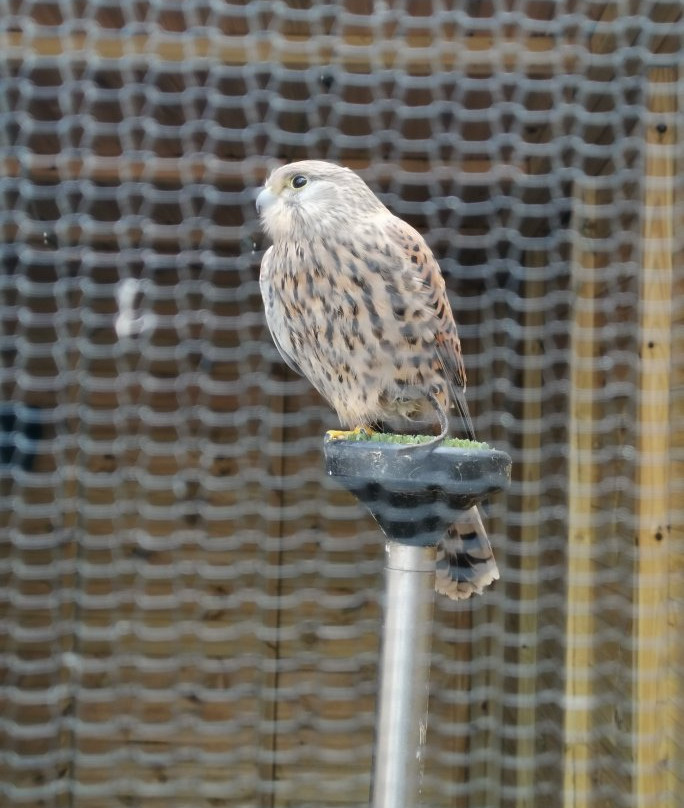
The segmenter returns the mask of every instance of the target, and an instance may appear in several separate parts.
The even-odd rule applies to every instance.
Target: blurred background
[[[481,597],[463,603],[437,599],[424,804],[441,808],[676,807],[684,790],[684,222],[681,3],[628,0],[464,0],[223,2],[219,0],[0,0],[0,358],[0,802],[34,808],[363,806],[368,805],[382,593],[383,535],[354,499],[324,476],[321,435],[337,421],[315,392],[282,363],[265,327],[257,283],[264,242],[253,208],[256,190],[273,166],[301,158],[329,159],[356,169],[391,209],[423,232],[443,268],[464,347],[472,412],[478,436],[513,456],[513,485],[490,501],[486,518],[502,579]]]

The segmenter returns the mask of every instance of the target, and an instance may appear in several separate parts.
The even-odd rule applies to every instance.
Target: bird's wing
[[[271,276],[274,253],[273,247],[270,247],[264,255],[262,260],[259,281],[260,289],[263,301],[267,324],[273,340],[282,358],[291,370],[300,375],[304,375],[294,359],[283,347],[277,332],[277,318],[275,313],[273,288],[271,282]]]
[[[443,368],[453,402],[457,409],[463,422],[467,436],[471,440],[475,440],[476,438],[465,395],[465,372],[459,339],[453,327],[450,332],[438,331],[436,335],[436,351]]]
[[[398,251],[401,264],[413,266],[426,302],[426,312],[432,321],[431,325],[434,335],[436,354],[442,366],[452,399],[462,419],[468,438],[475,440],[475,434],[465,397],[466,375],[460,342],[452,310],[449,302],[443,277],[438,264],[431,251],[420,234],[409,225],[396,217],[392,217],[392,221],[388,229],[394,241],[394,248]]]

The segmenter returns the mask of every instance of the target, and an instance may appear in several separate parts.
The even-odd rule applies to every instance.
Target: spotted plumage
[[[439,266],[421,235],[389,211],[357,174],[346,168],[322,161],[303,161],[283,166],[272,173],[256,201],[264,229],[273,242],[262,260],[260,283],[269,328],[282,357],[293,370],[305,376],[336,411],[342,425],[351,428],[361,425],[414,434],[436,428],[435,444],[447,436],[450,408],[458,410],[467,437],[475,438],[465,399],[466,376],[456,326]],[[475,508],[444,537],[436,587],[452,597],[467,597],[498,578],[498,571],[479,514]]]

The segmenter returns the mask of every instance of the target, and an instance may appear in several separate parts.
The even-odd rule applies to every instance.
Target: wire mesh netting
[[[13,806],[356,806],[368,804],[382,592],[382,536],[365,511],[323,474],[322,434],[336,419],[307,383],[284,367],[265,327],[257,281],[264,247],[254,208],[255,191],[273,166],[294,159],[325,158],[356,169],[390,208],[424,233],[443,270],[461,333],[469,379],[468,397],[478,436],[513,456],[513,487],[489,502],[487,519],[502,579],[480,599],[436,602],[424,802],[436,806],[675,806],[684,785],[682,614],[683,607],[684,400],[681,3],[470,0],[466,2],[129,2],[0,0],[0,193],[2,328],[0,611],[0,796]]]

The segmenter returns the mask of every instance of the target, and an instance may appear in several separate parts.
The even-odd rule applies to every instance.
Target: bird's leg
[[[347,440],[354,436],[358,439],[370,440],[375,432],[368,426],[360,425],[355,428],[355,429],[347,431],[343,430],[328,430],[326,433],[326,440]]]

